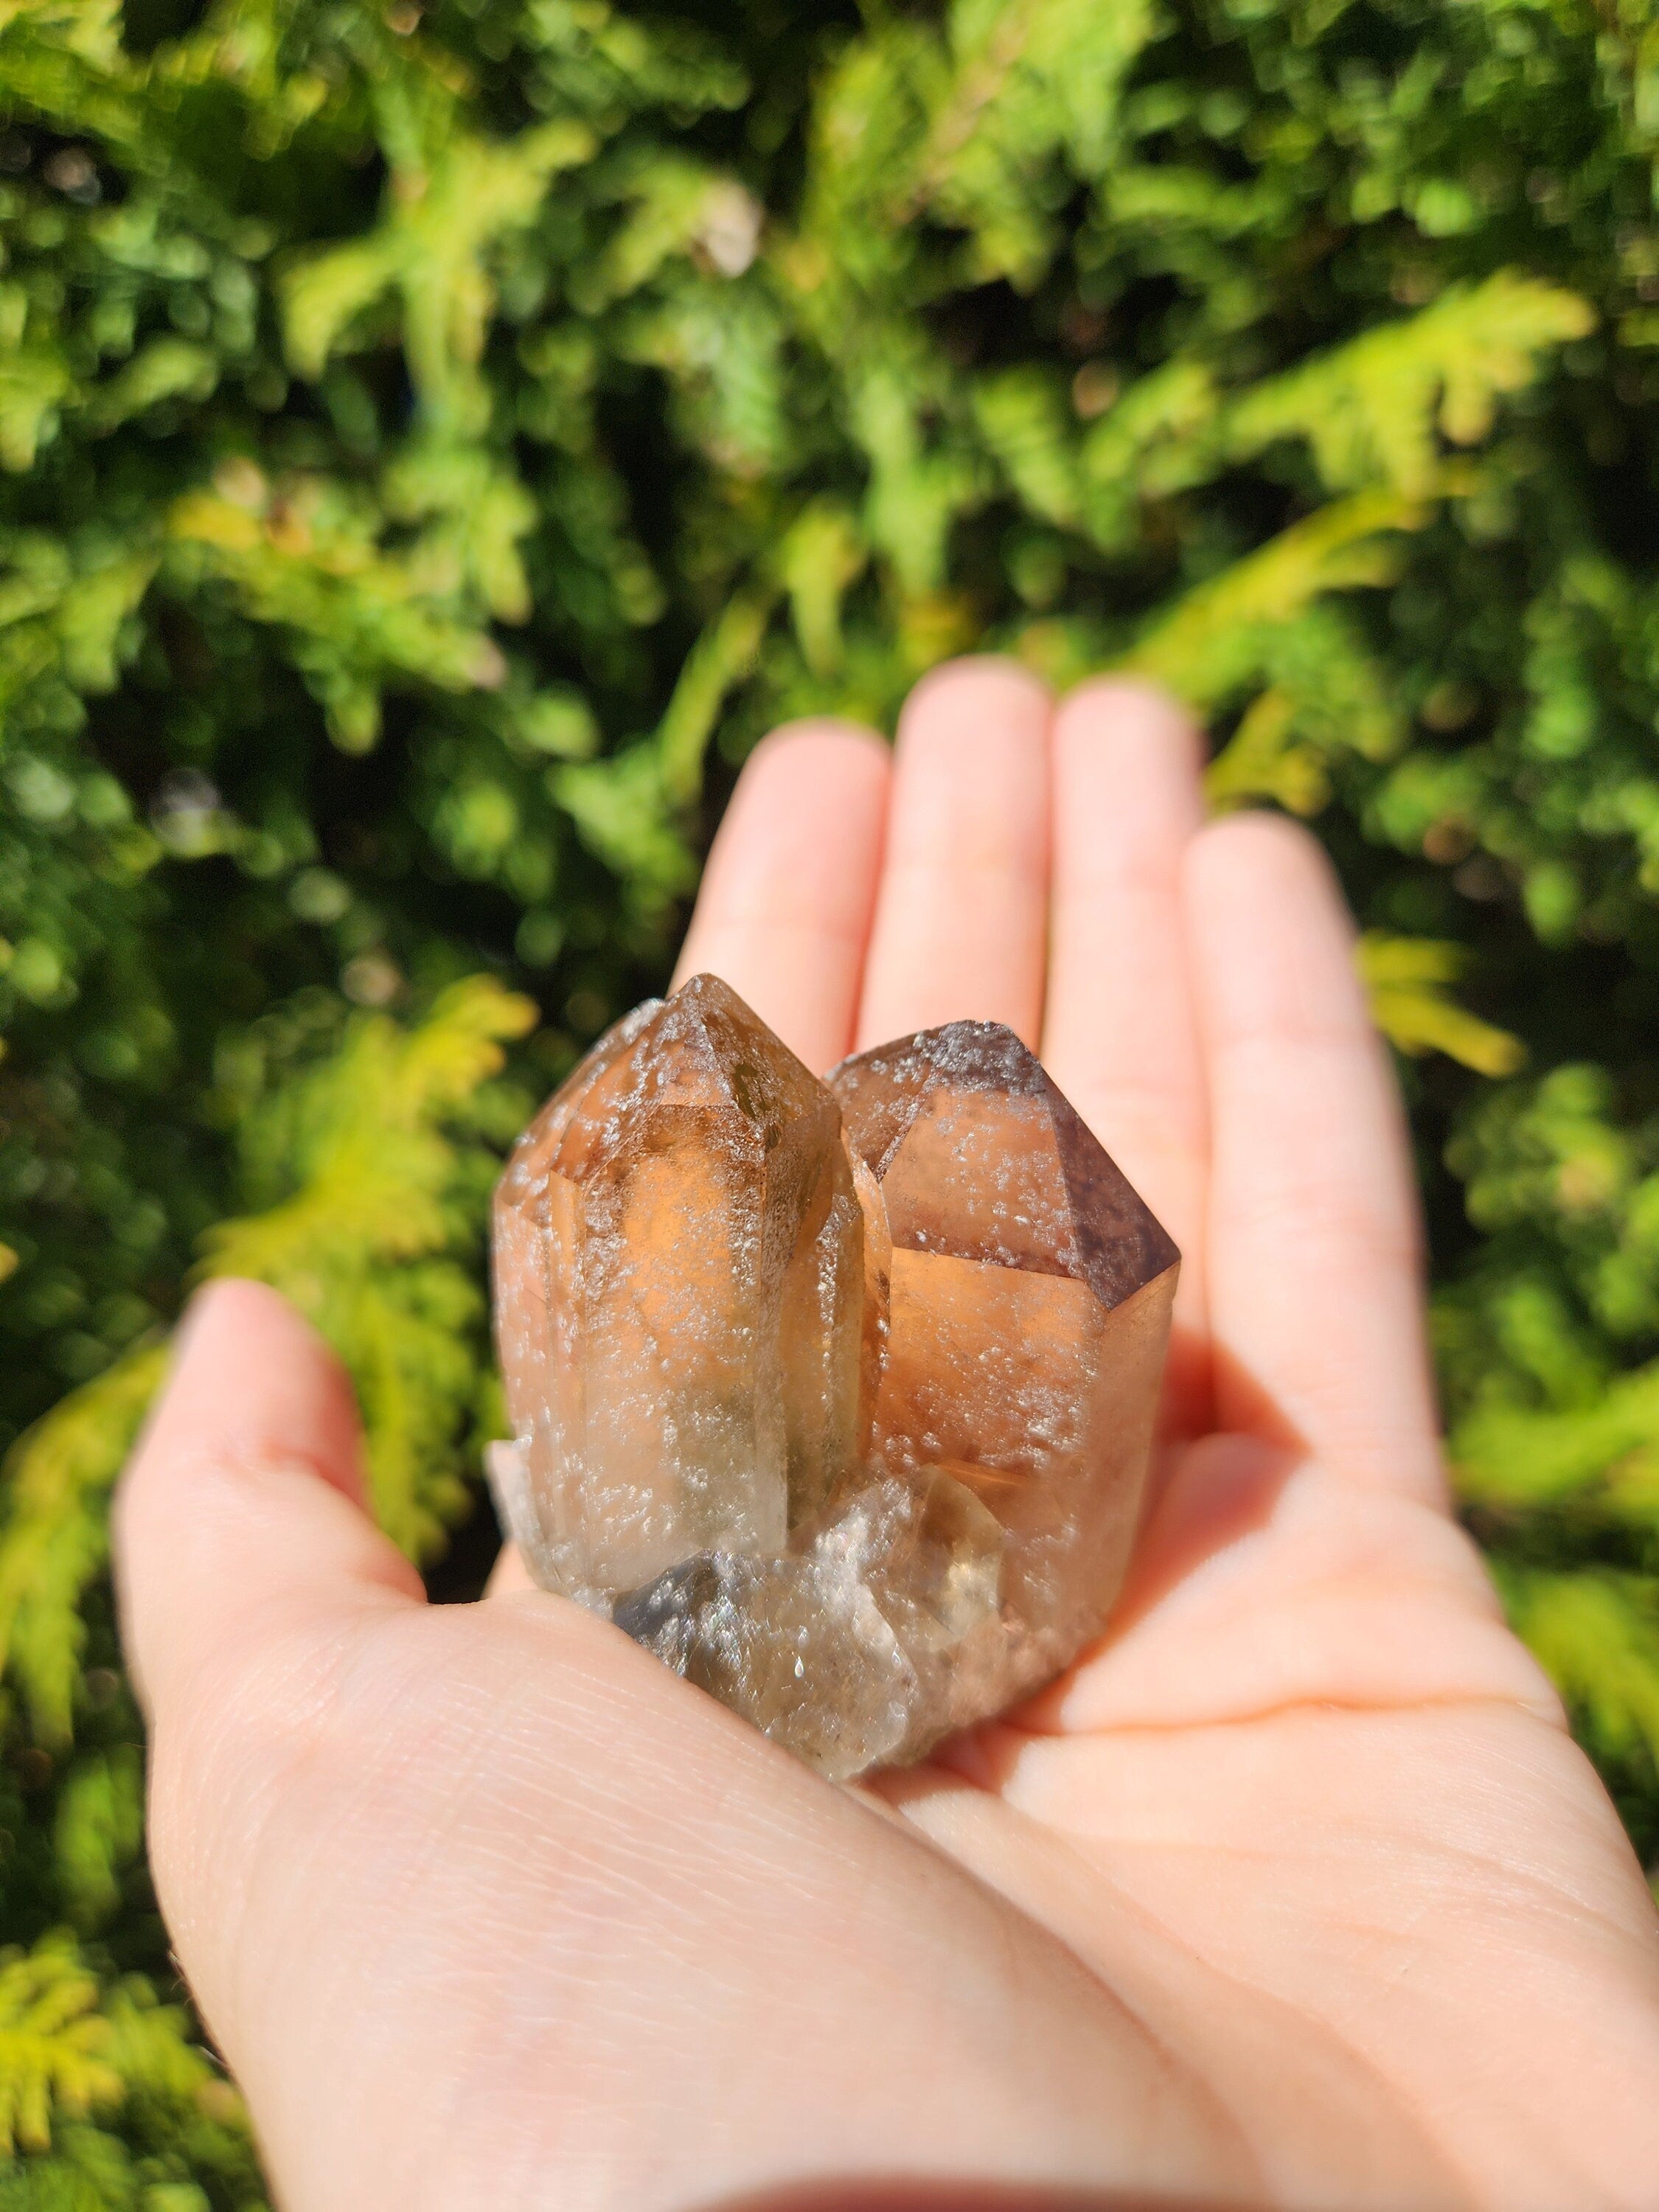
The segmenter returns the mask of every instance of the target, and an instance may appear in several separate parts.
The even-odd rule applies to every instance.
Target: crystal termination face
[[[602,1038],[524,1133],[496,1190],[494,1225],[495,1323],[514,1441],[491,1455],[496,1501],[535,1580],[608,1614],[629,1634],[823,1772],[838,1778],[917,1759],[948,1732],[996,1713],[1060,1671],[1103,1624],[1125,1572],[1152,1442],[1179,1256],[1173,1243],[1029,1051],[1000,1025],[960,1022],[856,1055],[820,1083],[719,978],[697,975],[668,1000],[647,1002]]]

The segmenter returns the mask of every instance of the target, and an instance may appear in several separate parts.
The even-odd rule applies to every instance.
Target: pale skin
[[[1419,1234],[1398,1104],[1352,972],[1350,923],[1316,846],[1280,820],[1201,818],[1196,733],[1158,694],[1102,681],[1059,702],[1010,664],[981,659],[938,671],[911,697],[894,750],[829,722],[776,732],[750,761],[719,836],[680,968],[722,974],[810,1064],[958,1016],[1001,1019],[1029,1040],[1184,1250],[1165,1434],[1129,1586],[1104,1639],[1032,1706],[862,1790],[824,1784],[600,1622],[503,1566],[483,1603],[438,1608],[363,1513],[350,1391],[321,1343],[272,1293],[232,1283],[203,1294],[118,1503],[117,1543],[125,1635],[151,1720],[153,1864],[179,1962],[247,2099],[284,2212],[672,2212],[733,2204],[1247,2206],[1584,2211],[1659,2203],[1659,1922],[1614,1811],[1448,1510],[1423,1336]]]

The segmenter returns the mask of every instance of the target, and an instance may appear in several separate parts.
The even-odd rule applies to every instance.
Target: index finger
[[[674,980],[707,970],[724,979],[815,1073],[821,1073],[850,1050],[881,854],[889,779],[888,750],[878,736],[854,724],[824,719],[787,726],[764,738],[744,767],[714,846]]]

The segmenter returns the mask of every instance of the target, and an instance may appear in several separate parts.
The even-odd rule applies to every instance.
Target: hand
[[[934,673],[910,700],[893,759],[865,733],[823,723],[777,732],[749,764],[717,842],[681,968],[717,969],[816,1067],[891,1035],[964,1015],[1003,1019],[1029,1039],[1184,1249],[1164,1451],[1131,1582],[1106,1638],[1032,1706],[863,1791],[826,1785],[599,1620],[502,1576],[482,1605],[438,1608],[362,1511],[356,1419],[343,1377],[307,1328],[268,1291],[230,1283],[203,1294],[118,1504],[118,1549],[126,1635],[153,1721],[153,1862],[179,1958],[248,2100],[287,2212],[659,2212],[757,2200],[851,2207],[1058,2203],[1343,2207],[1637,2208],[1659,2199],[1659,1924],[1613,1809],[1445,1507],[1422,1336],[1417,1229],[1399,1113],[1351,966],[1349,924],[1318,848],[1284,822],[1245,816],[1201,827],[1195,737],[1170,704],[1137,687],[1099,682],[1060,705],[1011,665],[967,661]]]

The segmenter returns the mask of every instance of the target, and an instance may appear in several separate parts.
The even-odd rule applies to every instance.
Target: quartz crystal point
[[[698,976],[667,1002],[649,1002],[617,1024],[586,1057],[520,1139],[497,1191],[495,1212],[495,1322],[518,1465],[503,1471],[509,1519],[533,1576],[547,1586],[600,1604],[704,1551],[759,1555],[784,1550],[792,1528],[817,1513],[857,1452],[860,1382],[861,1224],[836,1103],[825,1089],[718,978]]]
[[[1001,1025],[963,1021],[865,1053],[832,1071],[866,1217],[866,1249],[885,1254],[885,1281],[875,1293],[884,1326],[868,1451],[873,1462],[896,1474],[937,1468],[965,1488],[996,1520],[1005,1540],[1001,1598],[1006,1636],[982,1710],[993,1710],[1056,1672],[1101,1625],[1122,1580],[1136,1525],[1165,1355],[1179,1255],[1170,1238],[1030,1051]]]
[[[1056,1672],[1105,1619],[1132,1542],[1156,1408],[1178,1256],[1171,1243],[1029,1052],[1000,1026],[960,1023],[859,1055],[820,1084],[719,980],[705,975],[628,1017],[602,1039],[525,1133],[496,1193],[496,1327],[514,1438],[491,1462],[498,1502],[537,1581],[600,1609],[663,1660],[831,1776],[915,1759],[947,1731],[988,1716]]]

